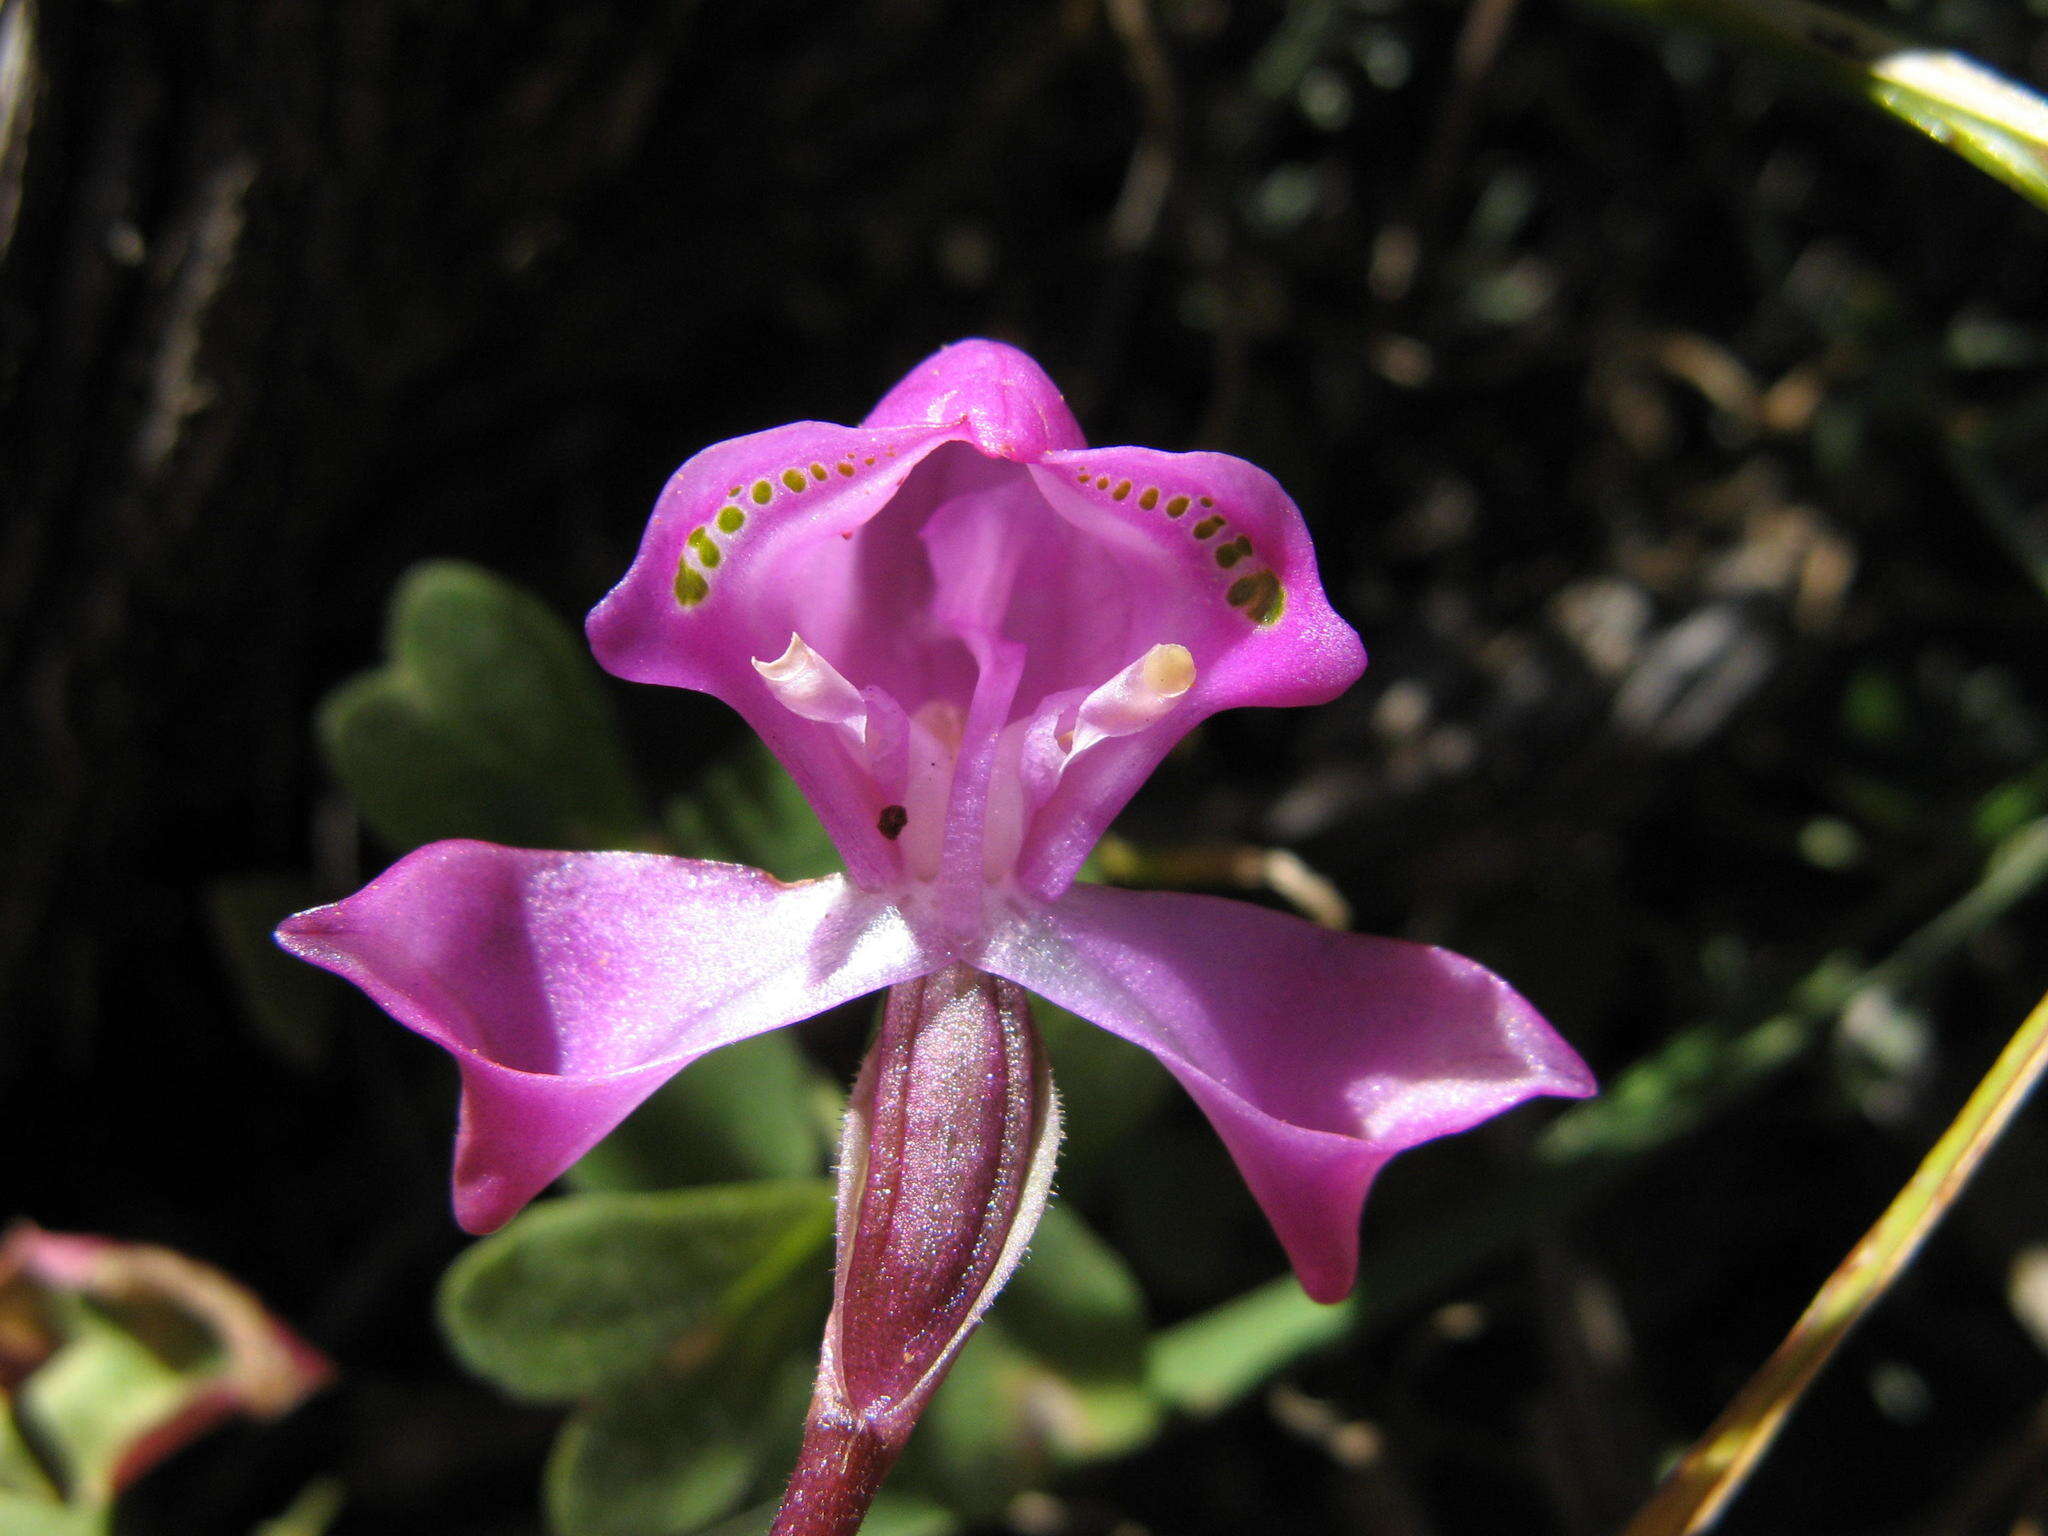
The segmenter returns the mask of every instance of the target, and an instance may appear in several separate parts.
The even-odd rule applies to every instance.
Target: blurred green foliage
[[[116,1503],[133,1484],[167,1458],[238,1414],[270,1419],[290,1411],[327,1383],[331,1367],[266,1312],[256,1298],[231,1278],[167,1249],[98,1238],[51,1234],[23,1221],[0,1235],[0,1530],[12,1536],[107,1536],[118,1529]],[[322,1536],[337,1507],[332,1485],[316,1485],[255,1536]]]
[[[320,709],[319,734],[327,761],[373,829],[394,849],[405,850],[439,838],[478,838],[530,847],[631,847],[642,834],[641,802],[598,674],[579,638],[530,595],[476,567],[445,560],[422,565],[409,574],[393,598],[386,636],[387,663],[338,689]]]

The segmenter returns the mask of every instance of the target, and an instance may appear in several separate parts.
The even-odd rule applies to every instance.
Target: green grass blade
[[[2048,997],[2044,997],[2021,1025],[1959,1113],[1894,1201],[1822,1286],[1783,1342],[1684,1458],[1624,1532],[1624,1536],[1685,1536],[1710,1526],[1770,1446],[1789,1413],[1844,1338],[1909,1263],[2048,1066]]]
[[[2048,101],[1963,54],[1949,50],[1923,47],[1808,0],[1597,0],[1607,8],[1658,22],[1696,26],[1725,35],[1778,57],[1835,90],[1858,97],[1941,144],[2048,210]]]

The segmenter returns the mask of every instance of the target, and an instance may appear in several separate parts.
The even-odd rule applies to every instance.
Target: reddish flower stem
[[[807,1422],[797,1463],[769,1536],[851,1536],[858,1531],[884,1478],[902,1450],[901,1443],[887,1446],[872,1428],[813,1410]]]

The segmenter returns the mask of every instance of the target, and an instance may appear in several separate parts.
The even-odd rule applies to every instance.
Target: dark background
[[[506,1408],[449,1364],[431,1329],[431,1285],[461,1243],[443,1205],[452,1098],[443,1063],[354,1000],[317,1068],[265,1046],[231,984],[208,894],[222,878],[275,870],[335,894],[382,863],[317,764],[309,718],[323,692],[375,660],[385,597],[411,562],[453,554],[515,577],[573,620],[618,577],[666,472],[708,441],[799,417],[854,421],[908,365],[961,334],[1015,340],[1060,380],[1092,441],[1229,449],[1274,470],[1307,511],[1332,597],[1374,653],[1367,681],[1329,709],[1218,720],[1167,768],[1126,821],[1138,841],[1237,840],[1293,846],[1346,892],[1363,929],[1450,941],[1506,971],[1608,1075],[1702,1017],[1761,1018],[1832,948],[1875,961],[1977,878],[1988,796],[2039,813],[2045,597],[2013,550],[2042,535],[2045,215],[1899,126],[1710,45],[1543,0],[746,4],[11,0],[34,34],[0,159],[0,764],[0,1205],[51,1226],[173,1244],[242,1276],[341,1362],[344,1384],[280,1430],[230,1433],[173,1463],[136,1494],[135,1531],[241,1531],[319,1471],[346,1479],[345,1533],[529,1531],[551,1416]],[[1298,1370],[1286,1389],[1063,1487],[1065,1531],[1608,1531],[1745,1376],[1909,1170],[2044,983],[2038,900],[1990,926],[1878,1019],[1851,1017],[1820,1051],[1453,1296],[1496,1319],[1475,1338],[1436,1308]],[[2010,1266],[2048,1236],[2048,1137],[2023,1120],[1949,1227],[1829,1375],[1726,1528],[1737,1532],[2002,1531],[2043,1491],[2043,1356],[2005,1299]],[[1279,1253],[1239,1211],[1200,1263],[1102,1217],[1170,1319],[1279,1271]],[[675,789],[739,733],[713,705],[618,687],[646,772]],[[2027,6],[1862,7],[2041,82],[2044,24]],[[1360,1471],[1304,1433],[1297,1397],[1378,1426],[1388,1455]],[[1990,430],[1992,491],[1958,471],[1954,442]],[[1394,1178],[1367,1234],[1430,1217]],[[1584,1369],[1585,1318],[1598,1315],[1621,1343]]]

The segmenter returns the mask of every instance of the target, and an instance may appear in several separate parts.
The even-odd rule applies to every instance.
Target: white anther
[[[753,665],[779,703],[798,716],[837,728],[857,767],[867,775],[881,803],[908,808],[909,824],[900,841],[919,878],[929,879],[937,872],[946,788],[950,781],[953,751],[935,746],[928,732],[907,718],[895,700],[879,687],[859,690],[794,632],[784,653],[773,661],[752,660]]]
[[[1076,756],[1102,740],[1129,735],[1146,728],[1169,713],[1194,684],[1198,672],[1189,650],[1179,644],[1158,644],[1092,692],[1080,703],[1068,756]]]
[[[859,736],[864,728],[868,708],[859,691],[794,631],[782,656],[768,662],[753,658],[752,663],[778,701],[794,713],[806,719],[849,727]]]

